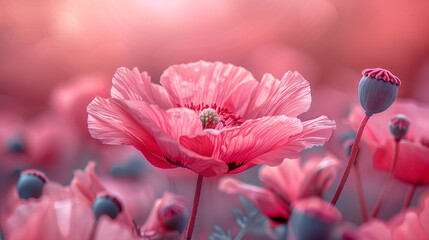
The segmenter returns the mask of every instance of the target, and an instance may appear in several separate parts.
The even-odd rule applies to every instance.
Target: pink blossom
[[[429,126],[426,121],[429,117],[429,106],[421,104],[408,100],[397,100],[391,107],[384,112],[379,114],[368,122],[363,137],[373,152],[373,164],[376,169],[382,171],[389,171],[392,159],[394,148],[394,138],[389,129],[389,124],[391,119],[398,114],[403,114],[409,119],[410,125],[407,133],[403,139],[399,142],[399,152],[395,169],[394,176],[403,181],[413,184],[429,184],[429,163],[428,159],[429,153]],[[353,127],[357,127],[364,113],[360,107],[356,106],[352,110],[348,118],[350,123]]]
[[[113,85],[110,99],[95,98],[88,107],[88,124],[91,135],[107,144],[119,144],[132,145],[141,151],[150,163],[157,167],[164,168],[184,167],[204,176],[214,176],[229,173],[238,173],[259,164],[276,165],[280,164],[284,158],[296,158],[303,149],[316,145],[322,145],[329,137],[335,124],[325,116],[303,122],[298,119],[298,115],[308,110],[311,102],[309,83],[297,72],[287,72],[280,81],[269,74],[264,75],[261,82],[256,81],[248,71],[242,68],[218,62],[210,63],[201,61],[195,63],[175,65],[167,69],[161,77],[160,85],[152,83],[146,72],[141,73],[136,69],[119,68],[113,79]]]
[[[106,194],[106,189],[94,172],[95,162],[90,162],[84,172],[80,170],[75,172],[75,177],[69,187],[63,187],[56,183],[49,181],[44,185],[42,197],[38,199],[31,198],[25,201],[19,200],[16,190],[10,193],[7,203],[7,210],[2,217],[2,223],[7,239],[14,239],[18,240],[23,239],[45,239],[49,240],[64,239],[89,239],[97,225],[96,221],[92,208],[92,204],[96,197],[102,194]],[[130,232],[134,226],[125,206],[121,205],[121,211],[115,219],[115,222]]]
[[[104,194],[111,195],[116,198],[113,194],[109,192],[101,181],[95,173],[94,169],[95,167],[95,162],[89,162],[85,170],[86,171],[79,170],[75,171],[75,176],[70,186],[69,187],[69,191],[73,194],[74,198],[77,198],[80,203],[87,208],[91,209],[93,201],[99,196]],[[126,226],[133,226],[132,220],[130,215],[124,205],[121,201],[121,205],[122,210],[117,216],[116,220]]]
[[[264,188],[242,183],[232,178],[223,178],[219,184],[219,188],[227,193],[238,194],[242,195],[254,201],[257,207],[261,209],[265,216],[269,217],[272,226],[276,226],[288,221],[291,211],[291,205],[298,200],[314,196],[322,196],[325,191],[329,188],[336,175],[337,166],[339,164],[335,158],[327,156],[324,158],[316,158],[308,160],[304,165],[301,159],[287,159],[280,165],[276,167],[270,167],[266,166],[262,167],[259,173],[259,177],[264,184]]]
[[[88,135],[87,124],[86,120],[87,116],[85,109],[94,97],[98,95],[104,96],[108,96],[109,88],[107,82],[108,78],[101,74],[91,73],[93,74],[82,75],[77,77],[70,82],[59,86],[51,93],[51,105],[57,112],[80,130],[87,136]]]
[[[363,240],[409,240],[414,239],[429,240],[429,195],[427,191],[422,197],[418,207],[405,210],[397,214],[387,222],[382,221],[377,219],[373,219],[359,227],[356,232],[356,236]]]
[[[53,182],[47,182],[44,188],[42,197],[39,199],[30,199],[24,202],[20,201],[15,189],[9,196],[7,211],[3,215],[2,223],[7,239],[18,240],[26,239],[35,240],[44,239],[48,240],[63,239],[88,239],[94,224],[94,217],[91,210],[82,205],[67,189]]]
[[[57,115],[50,113],[44,113],[25,121],[22,116],[12,113],[0,115],[0,145],[1,171],[5,171],[7,175],[11,172],[17,169],[34,168],[40,169],[47,173],[51,178],[63,182],[70,180],[72,173],[70,170],[80,166],[81,162],[76,159],[78,154],[77,149],[78,144],[77,135],[69,127],[67,123]]]
[[[184,229],[187,224],[187,216],[189,211],[186,206],[186,201],[183,197],[174,195],[173,193],[165,192],[162,198],[156,200],[149,216],[145,223],[141,228],[141,235],[148,238],[153,239],[159,239],[170,238],[175,239],[180,237]]]

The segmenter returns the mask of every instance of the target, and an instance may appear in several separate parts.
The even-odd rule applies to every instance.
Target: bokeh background
[[[111,0],[40,0],[36,1],[20,0],[0,0],[0,92],[3,105],[24,104],[25,112],[31,115],[45,107],[49,100],[49,93],[58,84],[69,81],[82,74],[95,73],[104,74],[108,83],[117,66],[136,67],[147,72],[157,81],[163,70],[173,64],[202,60],[227,62],[247,68],[259,79],[264,72],[269,72],[280,78],[286,70],[298,70],[311,82],[312,86],[323,85],[354,94],[361,69],[377,66],[387,68],[405,82],[400,91],[400,97],[412,97],[429,102],[429,98],[424,92],[428,88],[429,56],[429,2],[425,0],[375,0],[353,1],[327,0],[285,0],[281,1],[225,0],[208,1],[136,0],[115,1]]]
[[[35,129],[32,141],[36,143],[35,149],[49,149],[47,153],[38,153],[30,159],[51,157],[62,160],[56,165],[44,161],[45,171],[52,170],[66,176],[51,177],[65,184],[71,179],[73,169],[83,167],[93,157],[98,141],[91,141],[86,126],[86,106],[96,94],[108,96],[112,77],[118,67],[138,68],[148,72],[154,82],[158,81],[163,71],[170,65],[204,60],[225,62],[244,67],[258,79],[267,72],[280,79],[287,70],[297,70],[311,83],[313,103],[310,111],[301,117],[305,119],[323,114],[337,121],[337,131],[326,147],[344,161],[347,157],[341,147],[340,136],[350,129],[343,123],[351,103],[357,103],[357,88],[362,69],[376,67],[387,68],[403,81],[398,94],[400,98],[410,98],[429,104],[429,0],[365,0],[353,1],[331,0],[233,0],[210,0],[204,1],[182,0],[75,0],[0,0],[0,92],[1,134],[5,136],[23,122]],[[362,164],[363,172],[370,174],[364,179],[370,187],[366,189],[369,201],[374,202],[382,185],[370,185],[375,181],[382,183],[387,175],[372,169],[370,153],[363,148],[361,155],[366,160]],[[344,218],[357,223],[361,221],[359,213],[344,210],[358,205],[353,187],[344,193],[353,196],[339,202]],[[391,217],[400,207],[402,198],[390,201],[381,216],[385,218]],[[98,150],[97,157],[109,167],[117,153],[110,150]],[[206,221],[205,235],[209,234],[215,224],[221,224],[226,215],[222,212]],[[241,176],[244,180],[258,184],[256,168]],[[189,187],[180,193],[192,197],[194,178],[184,181]],[[219,195],[214,180],[208,188],[213,196]],[[155,197],[161,195],[162,190],[154,192],[146,206],[150,207]],[[398,182],[395,191],[404,192],[407,186]],[[0,169],[0,176],[6,180],[5,170]],[[82,143],[90,145],[92,150],[82,147]],[[60,117],[51,115],[53,111],[59,113]],[[231,215],[231,206],[226,206]],[[70,128],[69,120],[75,124]],[[36,161],[31,166],[38,166]],[[203,204],[210,208],[210,203]]]

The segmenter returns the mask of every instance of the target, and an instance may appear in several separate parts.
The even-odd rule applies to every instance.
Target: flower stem
[[[381,206],[383,199],[384,199],[391,182],[392,182],[394,174],[394,170],[396,165],[399,148],[399,140],[395,140],[394,151],[393,158],[392,160],[388,178],[378,198],[376,203],[372,214],[372,218],[378,217],[377,216],[381,208]]]
[[[370,117],[370,115],[369,114],[365,114],[365,115],[361,122],[355,139],[353,144],[352,149],[348,163],[343,175],[340,181],[340,183],[331,202],[332,205],[335,205],[343,189],[349,175],[357,154],[358,148],[363,131],[367,122]]]
[[[244,236],[246,232],[246,229],[244,228],[243,227],[234,239],[235,240],[241,240]]]
[[[410,205],[415,192],[417,187],[417,185],[413,184],[415,185],[412,185],[407,195],[406,199],[404,203],[403,210],[407,209]]]
[[[197,183],[196,185],[194,199],[193,205],[190,218],[189,221],[187,231],[185,237],[186,240],[191,240],[195,222],[198,206],[201,193],[201,192],[203,177],[202,175],[198,175]]]
[[[357,192],[359,200],[362,216],[364,222],[368,221],[368,212],[366,203],[363,190],[362,181],[360,171],[358,164],[358,161],[356,161],[354,168],[353,166],[356,185]]]

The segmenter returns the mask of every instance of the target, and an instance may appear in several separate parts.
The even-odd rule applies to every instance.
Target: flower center
[[[224,107],[218,107],[216,103],[210,105],[202,103],[202,104],[195,105],[192,103],[188,104],[185,104],[184,107],[191,109],[199,113],[199,118],[200,118],[205,129],[209,128],[214,129],[222,129],[226,127],[230,127],[242,125],[243,121],[240,116],[236,116],[234,112]]]
[[[203,128],[215,128],[215,127],[219,122],[219,116],[215,109],[209,108],[205,108],[207,109],[203,109],[199,114],[199,118],[201,119],[203,126]]]

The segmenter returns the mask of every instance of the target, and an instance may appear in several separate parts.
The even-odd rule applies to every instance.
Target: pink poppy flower
[[[280,81],[266,73],[261,82],[256,81],[248,71],[242,68],[218,62],[210,63],[201,61],[195,63],[176,65],[169,68],[161,75],[160,85],[152,83],[147,73],[140,73],[136,68],[131,71],[125,68],[119,68],[113,79],[113,85],[110,99],[95,98],[88,107],[88,124],[91,135],[107,144],[119,144],[132,145],[141,151],[150,163],[157,167],[164,168],[184,167],[204,176],[214,176],[229,173],[238,173],[259,164],[276,165],[280,164],[284,158],[296,158],[303,149],[316,145],[322,145],[330,136],[335,123],[324,116],[303,122],[295,117],[308,110],[311,100],[309,83],[296,72],[287,72]]]
[[[288,221],[291,213],[291,204],[298,200],[314,196],[322,196],[325,191],[329,188],[335,178],[337,171],[338,161],[332,157],[327,156],[323,158],[316,158],[308,160],[304,165],[301,159],[287,159],[280,165],[276,167],[271,167],[265,166],[260,169],[259,177],[264,184],[264,188],[243,183],[232,178],[222,178],[219,184],[219,188],[223,191],[233,194],[239,194],[249,199],[254,201],[256,206],[262,210],[263,214],[269,218],[270,222],[273,227]]]
[[[429,240],[429,195],[427,192],[421,199],[420,203],[418,208],[409,210],[400,214],[400,216],[402,221],[399,225],[395,227],[392,233],[392,239],[395,240],[418,239],[425,240]]]
[[[95,199],[101,195],[112,195],[112,199],[117,197],[108,192],[108,190],[101,181],[95,173],[94,169],[95,167],[95,162],[89,162],[85,170],[84,171],[80,170],[75,171],[75,176],[71,183],[68,190],[72,193],[74,198],[77,198],[80,203],[90,210]],[[125,226],[133,227],[132,219],[130,215],[126,209],[125,210],[125,206],[122,202],[118,202],[120,203],[122,209],[118,215],[115,220],[121,223]]]
[[[99,168],[100,178],[104,185],[109,191],[119,196],[127,208],[132,217],[137,222],[142,224],[151,211],[152,205],[156,198],[165,192],[169,185],[168,179],[159,169],[152,166],[147,162],[139,151],[132,147],[126,146],[110,146],[99,144],[102,148],[102,158],[104,168]],[[108,174],[101,174],[104,172],[108,172]]]
[[[409,209],[401,212],[397,214],[387,222],[382,221],[377,219],[373,219],[359,227],[356,232],[356,236],[363,240],[409,240],[414,239],[429,240],[429,194],[427,193],[422,196],[418,207]]]
[[[54,110],[55,110],[63,117],[75,126],[87,136],[89,137],[88,133],[86,120],[87,118],[86,107],[96,95],[107,96],[109,92],[108,79],[103,75],[94,73],[85,75],[79,76],[68,83],[59,86],[51,93],[51,104]]]
[[[392,228],[386,223],[380,220],[376,219],[372,219],[371,221],[365,223],[358,228],[356,232],[356,236],[360,239],[365,240],[391,240],[392,238]]]
[[[429,106],[421,104],[408,100],[397,100],[391,107],[384,112],[377,115],[377,117],[368,122],[363,137],[373,152],[373,164],[375,169],[382,171],[389,171],[392,159],[394,148],[394,138],[389,129],[389,124],[392,118],[398,114],[403,114],[409,119],[410,125],[407,133],[403,139],[399,142],[399,150],[394,176],[403,181],[413,184],[429,184],[429,163],[428,159],[429,153],[429,126],[426,121],[429,117]],[[360,107],[357,106],[352,109],[348,119],[350,123],[353,127],[357,127],[364,113]]]
[[[72,176],[72,169],[76,168],[83,163],[77,160],[80,155],[78,152],[78,142],[77,135],[68,127],[70,126],[57,115],[50,113],[43,113],[25,122],[23,117],[15,114],[1,114],[0,127],[0,165],[1,169],[0,172],[4,172],[5,176],[9,175],[15,170],[19,169],[34,168],[42,170],[48,174],[51,178],[63,183],[69,181]]]
[[[185,198],[166,192],[163,197],[155,201],[154,205],[150,214],[144,225],[141,228],[141,235],[148,238],[153,239],[177,239],[181,236],[184,229],[186,228],[188,219],[189,211],[186,206],[186,202]]]
[[[143,238],[135,236],[132,231],[128,228],[120,224],[119,225],[117,221],[111,219],[107,216],[101,216],[98,222],[96,231],[94,235],[94,240],[111,240],[115,239],[128,240],[134,239],[147,240],[152,240],[149,238]]]
[[[69,187],[63,187],[56,183],[48,181],[44,184],[42,196],[38,199],[30,198],[24,201],[19,200],[16,189],[11,193],[8,200],[7,207],[8,211],[3,214],[2,221],[7,239],[78,239],[89,239],[98,226],[96,220],[93,204],[97,197],[102,196],[111,196],[111,194],[106,194],[106,189],[94,172],[95,162],[90,162],[84,172],[80,170],[75,172],[75,177]],[[119,202],[120,207],[120,211],[116,217],[115,222],[130,232],[134,226],[127,210],[123,204]],[[110,197],[115,201],[114,196]]]
[[[7,211],[3,213],[2,222],[7,239],[18,240],[27,239],[34,240],[45,239],[49,240],[62,239],[88,239],[92,230],[94,223],[94,216],[91,210],[82,205],[77,199],[73,197],[69,190],[51,181],[47,181],[44,187],[42,196],[38,199],[31,198],[24,201],[20,201],[15,188],[9,195],[7,202]]]

